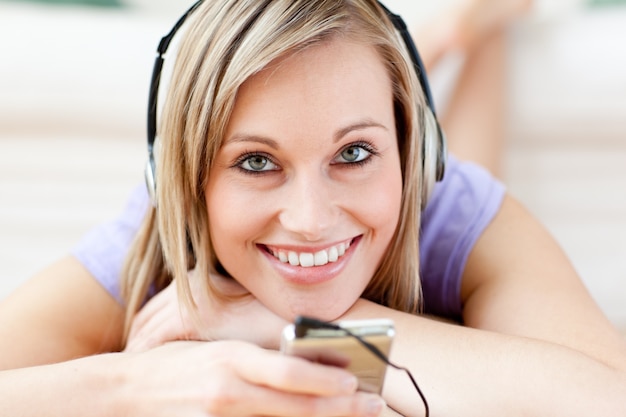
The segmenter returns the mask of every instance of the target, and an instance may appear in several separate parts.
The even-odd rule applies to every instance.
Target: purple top
[[[461,162],[449,156],[443,181],[437,184],[422,217],[420,240],[420,261],[425,313],[456,320],[460,320],[462,309],[460,295],[461,279],[467,258],[476,241],[499,210],[505,191],[505,187],[482,168],[472,163]],[[71,252],[107,291],[120,302],[119,277],[125,256],[149,204],[146,188],[141,186],[134,190],[124,210],[118,217],[91,230]]]

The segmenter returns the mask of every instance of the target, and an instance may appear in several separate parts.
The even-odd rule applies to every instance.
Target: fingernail
[[[358,381],[356,377],[351,375],[344,378],[341,383],[341,387],[344,392],[349,393],[354,393],[356,390],[358,386]]]
[[[373,416],[371,417],[379,416],[385,406],[385,402],[382,398],[377,396],[373,396],[367,400],[366,407],[366,416]]]

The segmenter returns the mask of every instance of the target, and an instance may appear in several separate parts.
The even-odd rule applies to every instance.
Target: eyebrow
[[[333,142],[335,143],[351,132],[371,128],[381,128],[388,131],[387,127],[382,124],[369,119],[364,119],[340,129],[336,131],[333,137]],[[243,134],[235,134],[227,140],[227,143],[250,142],[255,142],[264,144],[274,149],[278,149],[279,147],[278,143],[274,140],[268,137],[258,135],[241,133]]]
[[[270,147],[274,149],[278,149],[279,147],[276,141],[270,138],[262,136],[250,134],[235,134],[226,141],[226,143],[251,142],[255,142],[265,144]]]
[[[355,131],[362,130],[375,127],[376,128],[381,128],[388,131],[387,127],[380,123],[374,121],[368,118],[345,127],[338,130],[333,136],[333,141],[337,142],[349,133]]]

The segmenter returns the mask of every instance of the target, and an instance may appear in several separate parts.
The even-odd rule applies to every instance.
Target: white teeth
[[[313,254],[311,253],[301,253],[299,257],[301,267],[311,267],[315,265],[315,259]]]
[[[314,262],[315,266],[321,266],[327,264],[329,261],[329,254],[324,250],[323,250],[314,254]]]
[[[331,247],[329,251],[328,252],[328,261],[331,262],[335,262],[337,261],[339,256],[338,251],[339,250],[335,247]]]
[[[330,262],[336,262],[340,257],[344,255],[346,250],[350,247],[350,241],[346,242],[343,242],[327,249],[318,251],[315,254],[306,252],[300,253],[289,251],[270,249],[271,253],[282,263],[288,263],[293,266],[309,267],[326,265]]]
[[[296,266],[297,266],[300,264],[298,254],[295,252],[291,252],[291,250],[288,254],[288,261],[291,265]]]

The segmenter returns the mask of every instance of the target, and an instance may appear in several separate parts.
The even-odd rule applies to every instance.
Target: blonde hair
[[[240,86],[249,78],[275,60],[313,45],[339,37],[347,38],[375,47],[387,69],[393,85],[395,110],[403,180],[402,204],[399,223],[387,252],[363,296],[371,300],[401,311],[417,313],[420,305],[419,237],[422,178],[422,155],[424,98],[409,56],[401,39],[377,2],[373,0],[206,0],[194,11],[179,50],[163,111],[160,128],[161,150],[157,156],[158,210],[152,209],[146,218],[128,256],[122,275],[122,293],[127,305],[127,328],[150,291],[162,290],[175,277],[184,305],[194,307],[187,275],[191,268],[203,277],[218,271],[219,266],[210,241],[204,191],[214,158],[220,147]],[[207,293],[220,296],[209,280],[205,281]]]

